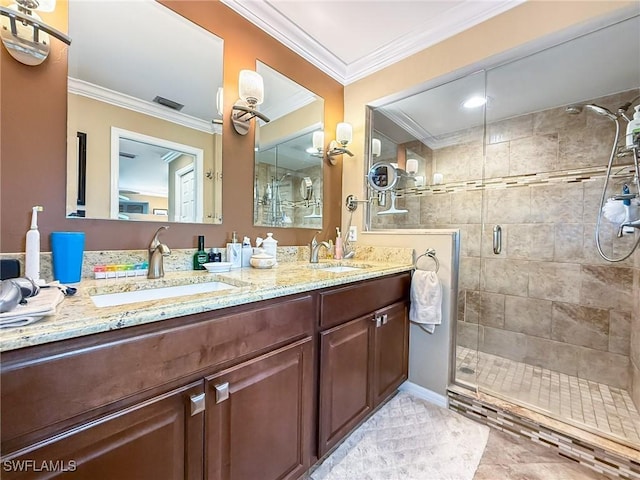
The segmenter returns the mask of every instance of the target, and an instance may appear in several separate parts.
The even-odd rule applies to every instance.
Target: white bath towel
[[[409,316],[410,321],[417,323],[425,330],[430,333],[434,333],[435,325],[441,324],[442,320],[442,288],[436,273],[432,271],[415,270],[412,277],[410,296],[411,302]]]

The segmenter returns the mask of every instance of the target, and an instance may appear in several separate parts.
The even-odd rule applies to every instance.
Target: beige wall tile
[[[480,310],[479,323],[485,326],[504,328],[505,308],[505,295],[485,292],[481,292],[480,297]]]
[[[624,267],[600,266],[590,265],[582,265],[581,270],[580,302],[574,302],[584,305],[607,308],[611,308],[622,311],[631,311],[632,303],[633,269]]]
[[[420,221],[421,225],[426,226],[442,223],[447,224],[451,223],[451,195],[447,194],[434,194],[432,195],[425,195],[420,197]]]
[[[530,225],[531,236],[530,259],[532,260],[543,261],[552,260],[554,256],[554,224],[543,224]]]
[[[619,312],[612,309],[609,313],[610,317],[609,326],[609,343],[608,350],[611,352],[629,356],[631,339],[631,312]]]
[[[532,226],[528,224],[509,224],[504,227],[504,231],[506,232],[505,239],[503,239],[503,245],[509,259],[531,259],[531,243]]]
[[[514,296],[505,296],[505,328],[512,331],[545,338],[551,338],[551,310],[552,302],[547,300],[541,300],[524,297]]]
[[[475,223],[480,224],[482,219],[482,205],[483,191],[465,191],[463,192],[455,192],[450,195],[451,199],[451,222],[455,224],[468,224]]]
[[[522,138],[510,141],[509,171],[509,175],[513,176],[552,171],[556,169],[558,153],[558,139],[557,134],[550,134],[546,135],[540,135]]]
[[[460,257],[459,282],[459,289],[479,290],[480,282],[480,258],[468,257]]]
[[[479,329],[477,324],[462,322],[457,322],[457,326],[456,343],[464,347],[470,348],[474,350],[478,348],[479,338]]]
[[[460,252],[461,256],[473,256],[478,257],[480,256],[481,238],[481,232],[482,228],[480,224],[469,224],[465,225],[459,225],[460,231]]]
[[[525,362],[534,365],[571,375],[576,375],[578,372],[581,352],[584,348],[547,339],[531,336],[526,336],[526,347]]]
[[[482,258],[482,274],[481,283],[482,289],[488,292],[523,296],[527,296],[529,262],[525,261],[505,259]]]
[[[465,310],[464,321],[470,323],[479,323],[481,308],[481,292],[474,290],[465,290]]]
[[[581,220],[583,215],[583,191],[581,183],[571,183],[567,184],[558,184],[536,185],[530,187],[531,191],[531,213],[530,217],[532,222],[541,223],[575,222]]]
[[[484,176],[487,178],[503,177],[509,175],[509,164],[510,142],[504,142],[500,143],[490,144],[486,146],[486,152]]]
[[[521,138],[528,137],[533,134],[533,115],[525,115],[490,124],[487,127],[487,144],[492,144],[515,140]]]
[[[575,303],[579,303],[580,297],[580,290],[581,268],[579,264],[566,263],[536,262],[531,261],[529,267],[529,296],[534,298]]]
[[[512,188],[485,190],[486,206],[486,223],[491,224],[518,223],[526,223],[530,221],[531,215],[531,201],[530,188],[526,187],[514,187]]]
[[[629,357],[627,356],[585,348],[580,349],[580,356],[578,366],[578,375],[581,377],[616,387],[626,389],[630,387],[629,362]]]
[[[559,302],[553,302],[552,309],[551,338],[555,340],[576,345],[607,351],[609,344],[609,311],[605,309],[600,309]]]
[[[481,351],[497,355],[518,361],[524,361],[526,357],[527,336],[526,335],[492,327],[483,327],[483,334],[480,339],[479,348]]]
[[[640,406],[640,369],[634,364],[632,364],[630,370],[631,379],[630,394],[637,408]]]
[[[578,129],[561,129],[558,133],[559,144],[558,157],[558,168],[565,169],[607,165],[615,135],[615,129],[613,121],[589,113],[586,127]]]
[[[554,108],[534,113],[533,116],[533,133],[536,135],[555,133],[562,129],[568,129],[585,128],[587,116],[583,114],[574,115],[568,114],[564,107]]]
[[[554,260],[557,262],[579,262],[583,259],[584,249],[584,228],[582,223],[559,223],[554,225]]]

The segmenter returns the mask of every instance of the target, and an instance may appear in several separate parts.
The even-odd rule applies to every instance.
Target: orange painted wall
[[[30,222],[30,207],[42,204],[46,210],[38,217],[43,251],[49,251],[49,232],[57,230],[86,231],[86,250],[142,249],[147,246],[155,230],[162,223],[147,223],[65,218],[67,73],[67,46],[53,39],[51,55],[41,66],[31,67],[18,63],[0,46],[0,253],[24,252],[24,238]],[[326,138],[332,138],[337,123],[343,120],[343,86],[216,0],[185,1],[176,0],[161,2],[224,39],[225,120],[237,96],[237,80],[240,69],[255,69],[256,60],[262,61],[325,99],[325,122]],[[229,121],[224,123],[223,130],[223,225],[191,225],[174,224],[162,237],[172,248],[195,248],[197,235],[205,234],[207,246],[222,246],[234,231],[252,237],[265,234],[266,229],[252,227],[253,169],[253,135],[241,136],[233,132]],[[324,216],[322,238],[329,238],[340,221],[342,206],[342,166],[340,162],[336,167],[325,166]],[[314,232],[307,229],[274,229],[274,235],[282,245],[303,245],[309,242]],[[67,3],[59,0],[54,14],[42,14],[43,19],[61,31],[67,31]]]

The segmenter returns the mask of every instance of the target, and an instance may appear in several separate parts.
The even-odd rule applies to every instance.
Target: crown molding
[[[118,92],[81,80],[70,77],[68,77],[68,92],[74,94],[83,96],[121,108],[123,108],[170,122],[181,125],[188,128],[211,134],[216,133],[221,134],[222,130],[221,125],[210,122],[182,113],[170,110],[166,107],[144,100],[140,99]]]
[[[265,0],[256,0],[249,2],[238,0],[221,0],[224,4],[273,37],[343,85],[347,85],[378,71],[405,58],[521,4],[527,0],[504,0],[488,3],[475,0],[468,0],[427,21],[416,31],[409,32],[374,52],[351,63],[347,64],[320,44],[297,25],[281,14]]]
[[[283,44],[343,85],[346,77],[347,65],[335,55],[320,44],[297,25],[281,14],[277,10],[264,0],[259,0],[248,2],[241,0],[221,0],[221,2]]]

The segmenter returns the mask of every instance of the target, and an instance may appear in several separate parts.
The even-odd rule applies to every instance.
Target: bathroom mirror
[[[268,123],[257,121],[255,136],[254,205],[254,226],[275,226],[285,228],[322,228],[323,188],[323,166],[322,155],[312,149],[313,132],[323,130],[325,100],[261,62],[257,62],[257,71],[264,78],[265,99],[259,110],[272,120]]]
[[[199,223],[221,223],[222,173],[222,99],[223,43],[221,39],[155,1],[149,0],[127,2],[70,0],[69,5],[69,35],[74,39],[69,51],[67,184],[67,217]]]

